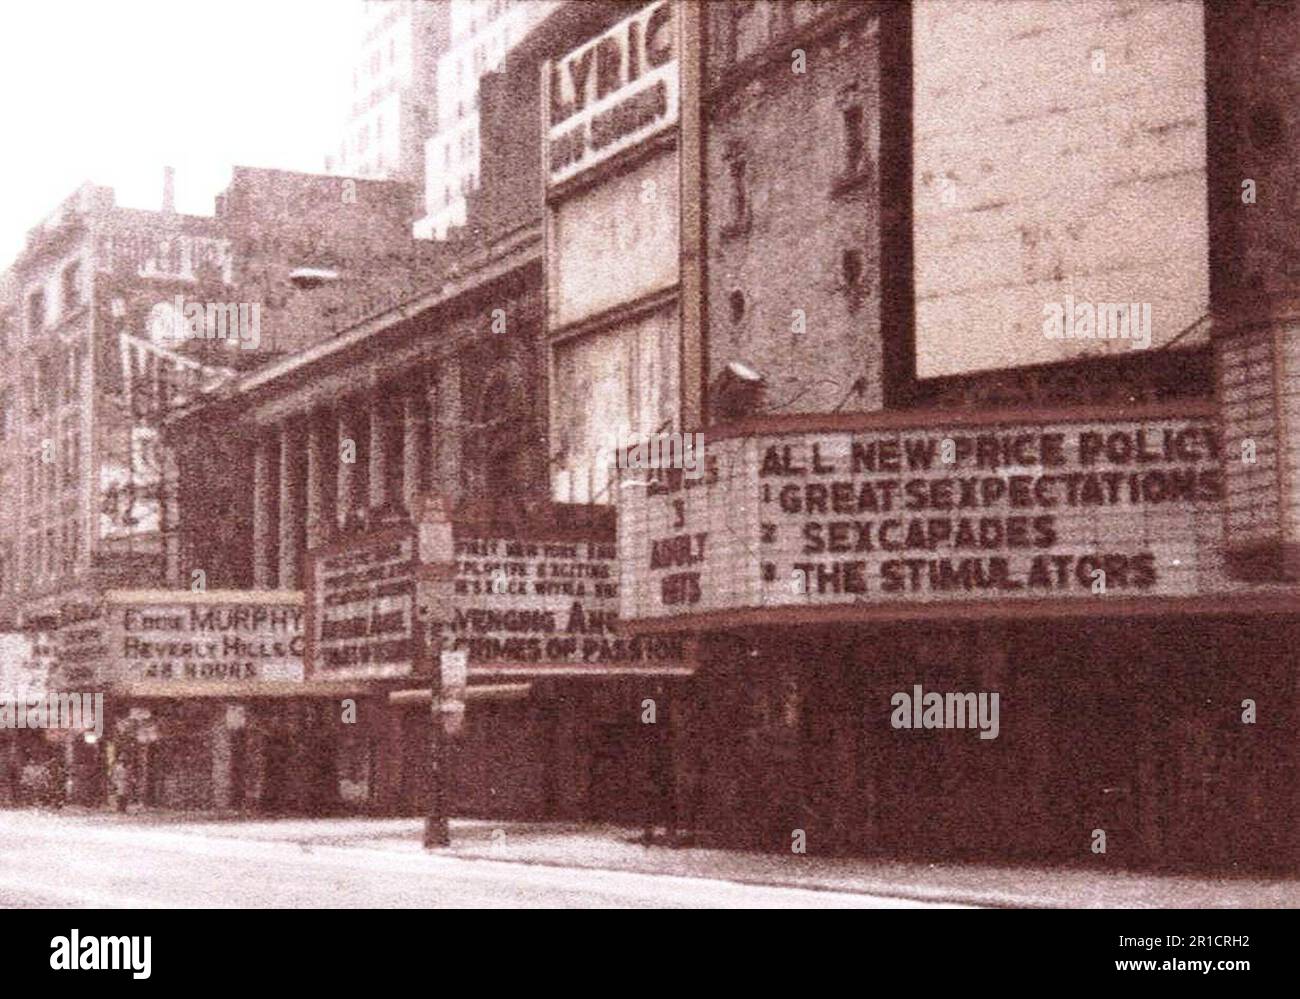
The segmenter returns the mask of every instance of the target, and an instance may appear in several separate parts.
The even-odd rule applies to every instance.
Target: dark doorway
[[[233,809],[242,809],[245,803],[246,786],[245,769],[247,765],[247,747],[245,730],[241,728],[230,732],[231,770],[229,796],[229,807]]]
[[[293,741],[282,735],[267,736],[264,747],[265,772],[263,788],[263,808],[273,814],[284,814],[291,809],[293,802],[292,778],[293,774]]]
[[[401,718],[401,785],[397,803],[398,814],[413,816],[424,814],[430,805],[429,792],[430,766],[432,750],[432,721],[429,706],[421,706],[403,711]]]
[[[654,743],[659,736],[658,726],[620,723],[598,723],[591,726],[591,776],[585,817],[590,821],[634,823],[640,824],[660,813],[659,792],[651,773],[655,760]]]

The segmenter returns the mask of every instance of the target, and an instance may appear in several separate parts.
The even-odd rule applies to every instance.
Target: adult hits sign
[[[1157,595],[1192,595],[1230,588],[1221,568],[1223,476],[1218,433],[1209,419],[1196,417],[1013,425],[933,427],[815,433],[770,433],[708,441],[702,471],[691,479],[679,470],[626,471],[620,494],[619,534],[624,618],[645,619],[761,607]]]

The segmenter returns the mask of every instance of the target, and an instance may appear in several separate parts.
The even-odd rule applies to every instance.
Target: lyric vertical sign
[[[678,28],[676,14],[667,2],[650,5],[548,67],[549,117],[546,146],[547,179],[550,186],[568,180],[617,154],[642,142],[663,129],[676,124],[679,112],[677,64]]]

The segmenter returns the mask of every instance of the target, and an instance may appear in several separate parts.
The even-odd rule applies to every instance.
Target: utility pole
[[[451,617],[452,591],[455,568],[452,527],[446,503],[441,495],[425,493],[414,497],[412,515],[416,536],[417,574],[415,607],[418,619],[412,633],[418,635],[419,653],[428,672],[431,686],[431,739],[429,763],[429,806],[425,824],[423,843],[425,849],[450,846],[447,787],[448,743],[463,703],[465,654],[442,651],[443,626]]]
[[[441,650],[436,657],[432,680],[432,693],[433,725],[431,755],[432,784],[430,794],[430,813],[426,822],[425,847],[449,846],[447,777],[451,745],[463,726],[468,664],[468,653],[464,650]],[[435,630],[432,621],[430,631]]]
[[[432,667],[431,727],[429,809],[425,822],[423,846],[427,849],[450,846],[449,826],[444,789],[446,762],[446,738],[442,700],[443,689],[439,630],[436,621],[428,620],[423,628],[426,660]]]

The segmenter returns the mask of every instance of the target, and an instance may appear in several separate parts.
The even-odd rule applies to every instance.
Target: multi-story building
[[[351,75],[351,102],[337,150],[326,155],[325,171],[346,176],[400,180],[413,185],[419,197],[424,188],[424,143],[438,126],[436,66],[448,43],[449,4],[419,0],[365,0],[362,33]]]
[[[696,670],[679,810],[709,840],[776,850],[1048,859],[1068,863],[1293,868],[1300,858],[1296,829],[1296,685],[1295,450],[1286,443],[1293,415],[1297,238],[1284,222],[1297,187],[1281,165],[1294,156],[1295,118],[1277,95],[1294,92],[1300,16],[1271,4],[1185,4],[783,3],[682,4],[708,22],[687,29],[682,117],[682,429],[705,432],[703,475],[658,467],[618,488],[622,622],[637,634],[692,636]]]
[[[415,232],[421,238],[445,239],[449,228],[466,223],[467,197],[480,186],[480,81],[484,75],[501,69],[507,55],[527,33],[556,7],[554,0],[450,0],[445,5],[449,12],[450,44],[437,60],[436,75],[437,109],[437,131],[424,146],[425,215],[417,222]]]
[[[211,219],[164,212],[142,213],[116,207],[111,190],[85,185],[28,235],[26,246],[10,269],[18,304],[8,335],[17,363],[9,367],[13,445],[6,506],[15,520],[3,543],[13,570],[7,574],[5,595],[12,619],[17,603],[60,592],[113,551],[129,559],[136,541],[148,552],[157,539],[157,499],[139,479],[152,461],[149,444],[131,430],[133,422],[121,391],[123,367],[118,342],[104,332],[124,315],[125,299],[104,294],[107,285],[124,273],[159,290],[158,300],[199,288],[211,299],[232,280],[228,250]],[[147,335],[147,322],[142,320],[135,334]]]
[[[511,72],[485,81],[483,189],[471,230],[446,244],[448,252],[425,289],[394,297],[389,307],[320,344],[243,376],[207,404],[177,416],[167,434],[178,451],[182,551],[176,583],[201,566],[212,587],[304,596],[317,618],[358,599],[355,590],[312,604],[322,579],[351,575],[363,592],[366,579],[396,580],[402,565],[361,566],[341,575],[328,560],[366,558],[373,532],[398,531],[429,491],[443,497],[457,524],[457,611],[449,615],[449,642],[468,651],[471,676],[466,724],[452,762],[449,799],[459,814],[637,820],[658,797],[645,765],[655,759],[661,730],[641,727],[632,711],[642,691],[658,692],[682,672],[680,651],[671,641],[628,648],[611,634],[615,590],[573,580],[608,579],[614,537],[611,509],[551,501],[546,347],[542,301],[542,138],[537,128],[542,63],[627,14],[620,3],[571,4],[529,39]],[[430,746],[429,666],[409,650],[423,635],[397,581],[384,616],[405,636],[384,660],[313,654],[302,683],[274,698],[269,684],[213,684],[194,727],[212,736],[190,750],[203,775],[231,757],[232,736],[221,723],[222,702],[237,700],[248,710],[241,779],[208,781],[208,801],[222,807],[423,811]],[[550,571],[498,594],[478,572],[518,545],[516,572]],[[275,763],[275,746],[286,738],[295,756],[287,769]],[[529,543],[547,564],[520,571]],[[224,510],[232,533],[215,537],[211,521]],[[310,617],[313,639],[339,630]],[[187,706],[175,699],[155,709],[175,716]],[[366,636],[356,635],[351,652],[372,653]],[[341,720],[342,699],[357,707],[352,720]]]
[[[399,182],[357,180],[238,167],[211,217],[180,214],[171,205],[171,171],[167,171],[161,211],[118,207],[112,189],[85,184],[29,233],[25,247],[5,274],[8,301],[2,328],[13,363],[5,366],[0,393],[6,449],[0,480],[0,611],[7,629],[49,630],[92,611],[104,589],[162,586],[178,551],[174,531],[176,502],[166,485],[168,456],[157,445],[161,416],[236,375],[333,334],[343,314],[341,293],[362,301],[377,286],[409,284],[428,251],[410,238],[411,188]],[[55,685],[71,686],[85,678],[64,654]]]

